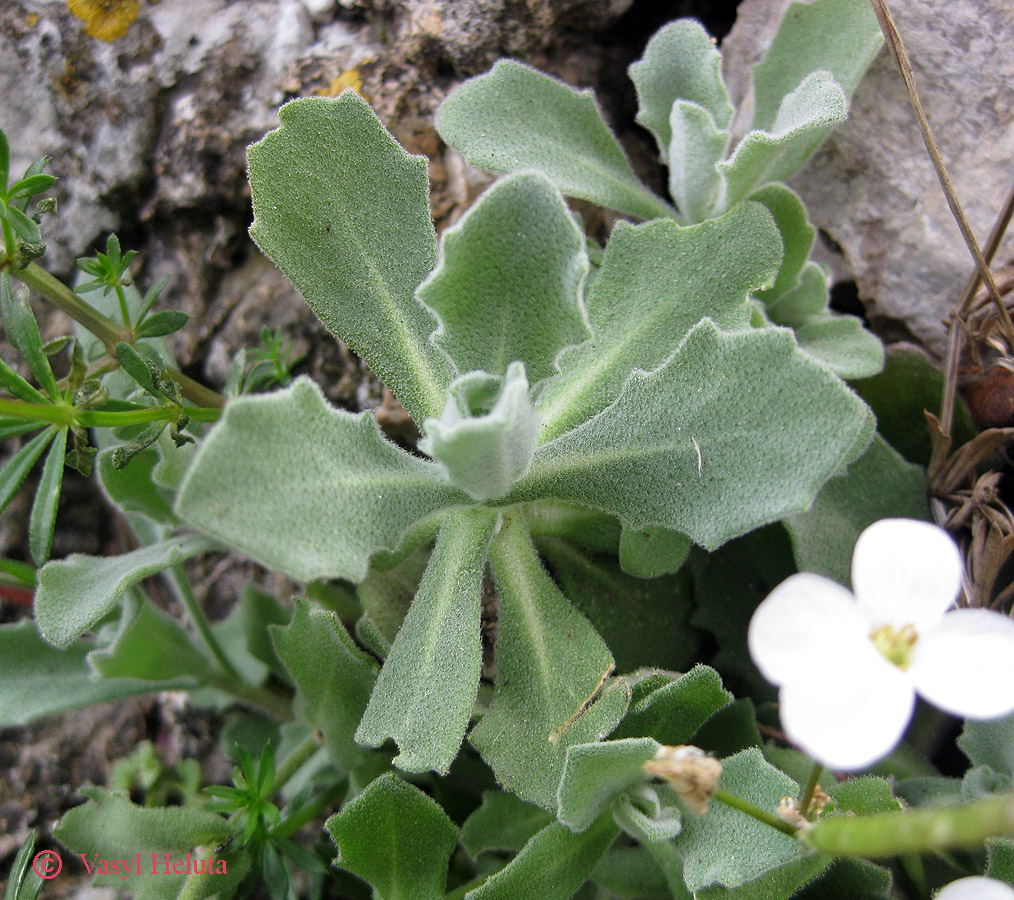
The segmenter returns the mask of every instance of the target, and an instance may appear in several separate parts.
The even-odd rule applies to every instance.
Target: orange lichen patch
[[[140,8],[140,0],[68,0],[68,7],[72,14],[86,23],[88,35],[106,41],[113,41],[124,36],[137,16]]]
[[[350,88],[362,97],[366,99],[362,92],[363,83],[358,68],[353,68],[344,71],[334,78],[327,87],[318,91],[318,95],[329,97],[338,97],[345,89]]]
[[[28,27],[33,28],[38,24],[39,19],[39,15],[35,13],[30,13],[25,17],[25,21]]]

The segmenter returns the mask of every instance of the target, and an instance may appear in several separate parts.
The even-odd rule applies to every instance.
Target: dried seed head
[[[721,763],[697,747],[689,745],[661,746],[654,758],[643,763],[642,768],[646,774],[664,779],[695,814],[703,815],[708,811],[710,799],[716,790],[722,771]]]

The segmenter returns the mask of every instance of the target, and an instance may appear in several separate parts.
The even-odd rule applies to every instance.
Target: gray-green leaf
[[[499,791],[484,791],[482,798],[482,803],[468,818],[462,826],[461,844],[473,859],[485,850],[520,851],[534,835],[554,821],[554,816],[540,807],[525,801],[512,794]]]
[[[670,122],[672,136],[667,161],[669,172],[669,189],[683,220],[689,223],[703,222],[713,215],[722,196],[724,184],[717,165],[722,159],[729,142],[730,133],[717,127],[709,111],[696,103],[680,100],[673,105]]]
[[[176,512],[200,530],[227,543],[266,566],[302,581],[339,577],[357,581],[365,577],[371,555],[380,550],[395,550],[408,527],[427,515],[466,497],[441,481],[436,465],[410,455],[384,439],[372,414],[353,415],[330,406],[314,383],[300,378],[290,388],[271,394],[231,400],[223,417],[202,444],[181,485]]]
[[[192,534],[179,536],[117,556],[99,557],[75,554],[64,560],[50,562],[40,570],[35,608],[36,618],[40,632],[47,641],[59,647],[65,647],[101,621],[115,606],[126,590],[148,577],[198,554],[215,549],[215,543],[204,537]]]
[[[400,754],[394,762],[406,771],[435,770],[446,773],[457,754],[469,722],[476,695],[482,660],[480,632],[481,588],[489,542],[497,518],[484,509],[454,511],[446,518],[419,590],[387,657],[355,737],[358,742],[377,747],[390,737],[399,744]]]
[[[436,264],[436,239],[429,208],[426,158],[407,154],[385,129],[368,105],[351,90],[336,98],[299,98],[279,111],[281,126],[249,149],[249,170],[254,217],[250,235],[296,286],[328,329],[362,356],[418,422],[441,411],[450,373],[449,365],[428,340],[437,323],[415,299],[415,290]]]
[[[506,173],[532,168],[543,171],[563,193],[646,219],[674,215],[671,207],[645,187],[633,172],[623,150],[605,122],[591,91],[579,91],[530,67],[511,60],[499,60],[489,72],[465,82],[446,98],[437,113],[436,126],[443,139],[462,152],[471,164]]]
[[[555,362],[563,348],[583,342],[590,337],[581,302],[582,287],[589,268],[585,239],[558,190],[539,172],[523,172],[504,178],[487,191],[458,223],[443,233],[440,263],[418,290],[418,297],[437,315],[441,326],[432,339],[447,354],[459,372],[483,371],[503,376],[511,362],[522,361],[533,385],[557,372]]]
[[[616,399],[627,376],[636,368],[651,369],[664,362],[702,318],[708,317],[721,327],[744,328],[749,322],[748,294],[774,282],[781,257],[781,242],[769,212],[759,205],[744,204],[719,219],[684,228],[671,221],[657,221],[634,226],[621,222],[615,226],[599,273],[590,290],[586,303],[594,341],[570,351],[561,358],[562,377],[549,383],[538,403],[543,417],[542,442],[582,423]]]
[[[507,498],[520,500],[551,496],[582,503],[615,515],[636,529],[655,524],[682,532],[698,544],[713,550],[729,539],[809,506],[822,484],[842,469],[869,415],[865,405],[827,369],[799,350],[790,332],[774,328],[723,334],[707,319],[694,328],[677,352],[655,373],[633,372],[616,401],[594,419],[538,448],[532,470]]]

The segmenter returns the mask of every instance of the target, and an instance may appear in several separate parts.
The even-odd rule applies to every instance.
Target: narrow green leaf
[[[44,882],[43,878],[37,873],[32,865],[35,857],[35,831],[30,831],[22,843],[9,871],[9,878],[4,894],[4,900],[37,900]]]
[[[61,396],[47,356],[43,348],[43,343],[34,314],[27,300],[21,291],[16,294],[12,292],[9,273],[5,272],[0,273],[0,313],[2,313],[3,325],[9,339],[22,355],[39,384],[54,401],[59,401]]]
[[[651,373],[633,372],[616,401],[594,419],[538,448],[532,469],[506,499],[514,501],[550,496],[585,504],[617,516],[632,527],[661,526],[683,533],[699,545],[712,550],[729,539],[809,506],[821,486],[842,468],[865,425],[869,410],[830,371],[799,350],[790,332],[774,328],[723,334],[708,319],[695,327],[681,346],[660,369]],[[700,372],[710,373],[702,387]]]
[[[47,641],[59,647],[66,647],[79,636],[100,622],[113,608],[126,590],[146,578],[182,561],[217,547],[212,541],[197,535],[181,535],[119,556],[97,557],[75,554],[64,560],[50,562],[39,571],[35,611],[40,632]]]
[[[196,528],[225,542],[266,566],[302,581],[340,577],[359,582],[366,575],[370,557],[380,550],[396,550],[408,528],[425,516],[451,504],[467,501],[464,495],[443,483],[434,464],[412,456],[384,439],[372,414],[354,415],[332,408],[312,381],[297,379],[290,388],[271,394],[230,400],[224,415],[199,448],[180,488],[176,512]]]
[[[185,325],[189,318],[188,314],[174,310],[163,310],[147,318],[136,328],[135,333],[138,338],[147,338],[163,336],[176,332]]]
[[[807,855],[802,845],[796,840],[721,803],[712,803],[710,811],[705,816],[684,816],[684,831],[675,839],[677,848],[684,859],[686,885],[695,892],[714,884],[734,888],[755,880],[763,874]],[[765,762],[759,750],[751,748],[723,761],[721,788],[764,809],[774,810],[783,796],[795,795],[797,788],[795,782]],[[817,870],[824,868],[831,861],[824,859]]]
[[[539,172],[521,172],[500,180],[478,200],[458,223],[443,233],[440,263],[418,290],[418,297],[435,313],[441,324],[433,339],[460,372],[483,371],[503,376],[511,362],[522,361],[533,385],[557,372],[556,361],[563,348],[586,341],[590,336],[581,301],[582,288],[589,269],[585,238],[558,190]]]
[[[376,897],[386,900],[431,900],[443,896],[450,856],[458,840],[458,830],[440,807],[421,791],[391,774],[376,778],[367,788],[327,821],[326,826],[339,848],[338,864],[367,881],[374,887]]]
[[[16,397],[30,403],[49,403],[48,399],[10,367],[6,362],[0,359],[0,386]]]
[[[515,852],[521,851],[531,838],[554,821],[554,816],[538,806],[527,802],[514,795],[500,791],[484,791],[482,797],[482,803],[468,818],[462,826],[461,843],[468,854],[474,859],[482,852],[491,850]]]
[[[27,475],[47,446],[58,432],[54,425],[37,435],[19,449],[8,461],[0,471],[0,512],[6,509],[20,487]]]
[[[124,342],[116,344],[116,357],[125,371],[142,387],[150,393],[158,395],[162,393],[155,384],[160,370],[152,361],[141,354],[137,348]]]
[[[754,67],[753,83],[755,104],[753,127],[757,129],[772,129],[777,118],[782,99],[813,71],[820,69],[829,71],[848,99],[884,42],[871,5],[847,0],[818,0],[812,4],[792,3],[785,12],[775,36],[763,60]],[[815,148],[822,135],[812,144]]]
[[[725,180],[725,190],[716,211],[730,208],[764,183],[784,180],[789,177],[832,126],[844,120],[847,108],[846,96],[827,71],[815,71],[806,76],[793,91],[783,98],[776,116],[768,129],[750,131],[738,145],[731,158],[717,165]]]
[[[29,544],[32,557],[37,566],[42,566],[48,559],[51,548],[63,478],[67,442],[69,430],[65,428],[58,432],[50,445],[30,514],[29,525]]]
[[[214,665],[195,647],[192,639],[175,619],[146,600],[139,603],[130,598],[126,604],[115,639],[111,645],[91,653],[88,660],[93,672],[105,679],[123,678],[152,682],[182,682],[194,687],[211,682],[215,671]],[[152,689],[158,689],[157,683]]]
[[[929,520],[929,511],[925,475],[922,469],[906,461],[877,434],[866,452],[850,465],[846,473],[829,481],[820,492],[809,510],[787,518],[784,523],[792,539],[795,560],[800,571],[822,574],[848,586],[850,582],[852,552],[859,535],[866,527],[879,519],[896,517]]]
[[[638,530],[624,527],[621,536],[619,551],[619,561],[624,572],[636,577],[650,579],[679,571],[688,554],[691,546],[691,540],[678,532],[655,527]]]
[[[296,286],[328,329],[358,353],[402,402],[416,423],[440,414],[451,373],[445,359],[427,340],[437,324],[415,298],[415,290],[437,263],[436,239],[429,208],[426,159],[407,154],[385,129],[368,105],[351,90],[336,99],[304,98],[285,105],[279,112],[281,127],[248,149],[254,219],[250,235]]]
[[[661,160],[670,158],[670,143],[673,132],[670,125],[670,115],[675,103],[680,100],[689,101],[708,113],[718,129],[727,130],[734,113],[721,76],[721,55],[711,38],[698,21],[691,19],[680,19],[664,26],[653,35],[645,49],[643,57],[631,65],[628,70],[637,92],[639,110],[636,121],[655,135]]]
[[[538,436],[539,418],[529,398],[529,385],[522,362],[511,362],[503,379],[480,372],[470,372],[451,383],[447,405],[441,419],[427,419],[423,425],[424,435],[418,446],[438,464],[446,481],[480,502],[504,496],[530,468]]]
[[[394,762],[405,771],[435,770],[446,774],[457,753],[469,722],[478,686],[482,660],[480,632],[481,590],[488,545],[497,520],[487,510],[476,509],[452,512],[446,518],[416,596],[390,650],[356,734],[357,742],[377,747],[392,737],[401,750]]]
[[[489,72],[465,82],[446,98],[437,112],[436,125],[443,139],[463,153],[471,164],[506,173],[532,168],[544,172],[564,195],[576,197],[646,219],[671,216],[674,210],[639,182],[617,140],[604,121],[591,91],[579,91],[530,67],[511,60],[499,60]]]
[[[594,341],[565,353],[561,360],[562,377],[549,383],[538,401],[543,420],[541,441],[545,442],[578,425],[604,408],[619,395],[625,379],[636,368],[650,370],[663,363],[702,318],[707,317],[723,328],[745,328],[749,321],[748,294],[774,282],[781,257],[781,244],[769,212],[759,205],[745,204],[720,219],[685,228],[666,220],[633,226],[620,222],[615,226],[600,269],[586,300]]]
[[[377,675],[378,667],[375,661],[357,647],[336,615],[297,597],[292,621],[287,626],[269,625],[276,653],[296,687],[295,711],[298,718],[322,732],[330,755],[343,769],[349,770],[362,760],[367,752],[353,742],[353,734],[365,708]]]
[[[8,200],[30,197],[49,190],[57,180],[54,176],[45,174],[37,174],[23,179],[12,185],[8,192]]]
[[[469,736],[504,788],[549,810],[556,807],[556,793],[568,746],[602,739],[617,724],[626,707],[628,692],[624,680],[609,682],[614,665],[608,649],[588,621],[571,606],[544,569],[522,523],[509,518],[492,543],[490,554],[501,603],[496,642],[497,682],[491,705]]]
[[[704,222],[715,214],[721,201],[724,187],[723,179],[717,165],[723,158],[730,139],[730,133],[717,127],[709,111],[695,103],[679,100],[673,105],[670,122],[671,139],[667,161],[669,169],[669,190],[684,221],[688,223]]]
[[[0,417],[0,440],[4,440],[47,427],[45,422],[41,422],[21,419],[16,417]]]
[[[591,873],[620,832],[609,813],[604,813],[591,827],[578,835],[559,822],[551,824],[534,836],[520,853],[503,869],[493,875],[482,885],[466,894],[466,900],[531,900],[535,897],[545,900],[569,900]]]
[[[37,244],[42,243],[42,235],[37,223],[27,215],[13,203],[6,208],[4,216],[13,229],[22,239],[26,244]]]
[[[642,764],[653,758],[661,745],[650,738],[633,738],[572,746],[567,750],[566,761],[558,789],[558,820],[574,831],[585,831],[619,795],[630,789],[645,786],[650,779],[643,771]]]
[[[3,129],[0,129],[0,193],[6,194],[9,178],[10,168],[10,148],[8,139]]]

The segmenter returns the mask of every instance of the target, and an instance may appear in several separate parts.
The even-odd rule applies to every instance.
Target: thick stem
[[[74,425],[76,420],[74,408],[68,405],[60,405],[48,403],[31,403],[21,400],[4,397],[0,397],[0,416],[8,416],[30,421],[45,422],[67,427]]]
[[[773,813],[767,811],[737,796],[718,788],[713,795],[712,799],[723,803],[793,838],[798,837],[798,828],[779,818]]]

